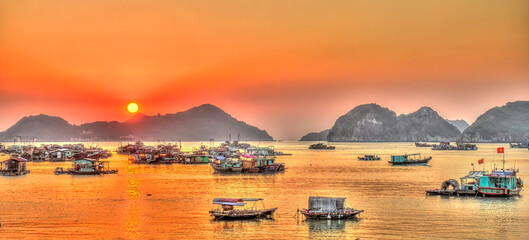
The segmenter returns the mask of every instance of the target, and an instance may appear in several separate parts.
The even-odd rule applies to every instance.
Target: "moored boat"
[[[313,144],[309,146],[309,149],[317,149],[330,150],[334,150],[335,148],[335,146],[329,146],[325,144],[321,143],[315,143],[317,144]]]
[[[277,208],[268,208],[268,209],[264,207],[263,199],[259,198],[216,198],[213,200],[213,204],[221,205],[221,208],[209,211],[210,215],[216,220],[235,220],[252,219],[269,218],[273,218],[273,215]],[[258,208],[257,204],[258,202],[262,203],[263,208]]]
[[[298,210],[305,218],[310,219],[316,219],[318,220],[323,219],[327,220],[338,219],[356,219],[357,215],[364,211],[351,208],[346,206],[345,203],[346,198],[318,197],[320,196],[310,196],[308,202],[308,208],[304,209]]]
[[[5,161],[1,162],[0,163],[0,174],[4,175],[5,176],[15,176],[24,175],[31,172],[27,170],[26,165],[27,160],[23,158],[17,157],[13,157]]]
[[[285,169],[284,163],[275,163],[275,157],[263,157],[243,155],[243,158],[230,158],[218,156],[211,164],[212,169],[213,168],[215,172],[222,173],[272,173],[283,172]]]
[[[492,171],[492,173],[481,176],[478,181],[478,191],[481,195],[486,196],[491,196],[506,197],[520,195],[523,185],[523,181],[517,177],[518,170],[501,169],[503,170],[496,170]]]
[[[379,156],[375,155],[365,155],[361,157],[358,157],[358,160],[363,161],[377,161],[381,159]]]
[[[437,144],[432,145],[432,150],[457,150],[461,151],[474,150],[478,150],[478,147],[474,144],[457,142],[456,145],[451,145],[450,142],[440,142],[437,146]]]
[[[417,153],[417,154],[394,155],[391,156],[391,161],[387,162],[393,165],[425,165],[429,163],[429,162],[432,158],[431,156],[425,157],[421,157],[421,154]]]
[[[212,156],[205,154],[188,154],[182,159],[181,163],[186,164],[207,164],[211,162]]]
[[[518,142],[514,143],[509,143],[511,149],[512,148],[529,148],[529,142]]]
[[[78,175],[90,175],[111,174],[115,174],[119,171],[115,169],[110,169],[108,161],[100,161],[93,159],[79,159],[81,160],[76,160],[72,162],[72,168],[68,168],[65,172],[62,167],[57,167],[54,173],[57,175],[63,174]]]

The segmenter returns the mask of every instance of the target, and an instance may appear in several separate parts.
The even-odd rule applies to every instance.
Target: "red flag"
[[[497,153],[504,153],[504,147],[498,147],[497,149]]]
[[[484,163],[484,159],[480,159],[479,161],[478,159],[478,164],[480,164],[480,165]]]

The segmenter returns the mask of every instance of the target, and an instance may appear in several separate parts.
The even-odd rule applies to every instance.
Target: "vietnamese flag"
[[[498,147],[497,149],[497,153],[504,153],[504,147]]]
[[[480,165],[484,163],[484,159],[480,159],[479,161],[478,159],[478,164]]]

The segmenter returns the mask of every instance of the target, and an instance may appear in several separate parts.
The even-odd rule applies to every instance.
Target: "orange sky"
[[[487,109],[516,100],[529,100],[529,1],[421,1],[350,1],[225,1],[134,1],[100,0],[84,1],[56,0],[30,1],[24,0],[0,1],[0,131],[6,129],[24,116],[42,113],[59,116],[74,124],[99,120],[126,120],[132,116],[126,112],[127,102],[134,101],[140,105],[140,112],[147,114],[172,113],[205,103],[215,104],[240,120],[267,130],[275,139],[296,139],[308,132],[329,128],[338,117],[359,104],[376,102],[399,113],[408,113],[426,105],[436,110],[445,118],[472,121]]]

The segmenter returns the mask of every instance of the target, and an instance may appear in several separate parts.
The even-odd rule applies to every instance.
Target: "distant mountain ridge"
[[[499,107],[495,107],[489,110],[477,118],[476,121],[463,132],[462,137],[463,141],[472,142],[519,142],[529,140],[529,101],[517,101],[515,102],[510,102],[503,106]]]
[[[344,115],[338,118],[328,134],[327,140],[333,142],[375,142],[398,141],[455,141],[460,134],[459,130],[454,126],[441,117],[432,109],[428,107],[423,107],[413,113],[396,116],[396,113],[377,104],[364,104],[356,107]]]
[[[306,135],[302,136],[300,140],[298,141],[326,141],[327,139],[328,134],[330,130],[331,129],[326,129],[326,130],[319,132],[313,132],[309,133]]]
[[[70,124],[62,118],[44,115],[30,116],[23,118],[5,131],[0,133],[0,141],[10,141],[19,136],[25,139],[32,139],[36,137],[38,141],[112,141],[141,139],[145,141],[164,140],[170,141],[179,140],[193,140],[226,139],[230,134],[234,137],[240,133],[240,140],[274,140],[271,136],[265,131],[234,118],[216,106],[209,104],[204,104],[185,111],[172,114],[149,116],[141,113],[124,122],[111,121],[111,122],[102,121],[82,124],[78,126]]]
[[[448,122],[453,125],[457,127],[460,132],[462,132],[471,125],[466,122],[466,121],[461,119],[455,120],[449,120],[447,119]]]

